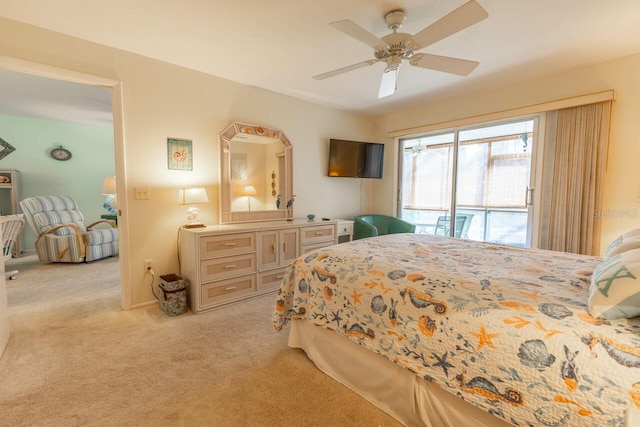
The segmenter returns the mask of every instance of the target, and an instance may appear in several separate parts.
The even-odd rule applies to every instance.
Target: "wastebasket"
[[[159,290],[160,288],[159,303],[160,307],[168,316],[175,316],[185,313],[187,309],[187,301],[185,280],[181,277],[175,274],[161,275],[160,278]]]

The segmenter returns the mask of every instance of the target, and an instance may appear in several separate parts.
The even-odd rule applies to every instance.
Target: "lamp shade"
[[[104,179],[103,184],[102,191],[102,195],[112,195],[117,193],[116,190],[116,177],[114,176],[109,176]]]
[[[256,196],[257,194],[257,192],[254,186],[250,185],[246,185],[248,186],[245,186],[242,192],[242,195],[245,196]]]
[[[191,188],[189,189],[180,189],[179,194],[178,204],[182,205],[186,205],[202,203],[206,203],[209,201],[206,192],[205,188]]]

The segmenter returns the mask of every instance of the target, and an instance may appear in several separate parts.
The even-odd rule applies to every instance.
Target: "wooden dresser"
[[[181,228],[179,232],[179,252],[182,277],[186,279],[188,284],[188,304],[192,312],[197,313],[209,310],[218,306],[260,295],[277,289],[289,264],[297,257],[309,251],[338,243],[338,221],[310,221],[309,220],[276,221],[208,226],[204,228],[189,229]]]

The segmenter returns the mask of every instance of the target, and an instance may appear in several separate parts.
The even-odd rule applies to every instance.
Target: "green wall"
[[[17,169],[20,173],[20,198],[38,195],[66,195],[74,198],[79,205],[87,223],[100,219],[100,215],[107,212],[103,207],[102,182],[106,176],[115,175],[114,144],[113,127],[78,124],[66,122],[0,115],[0,137],[14,147],[15,151],[0,160],[0,169]],[[67,161],[55,161],[49,154],[50,150],[61,145],[72,152],[72,158]],[[34,249],[35,236],[27,226],[23,236],[23,246],[26,251]],[[4,214],[9,214],[8,191],[0,190],[0,211]]]

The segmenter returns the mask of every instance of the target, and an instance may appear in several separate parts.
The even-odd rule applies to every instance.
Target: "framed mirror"
[[[234,122],[219,134],[220,162],[220,224],[288,219],[293,217],[293,208],[286,209],[287,202],[293,196],[293,174],[292,145],[281,130],[242,123]]]

